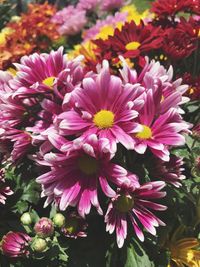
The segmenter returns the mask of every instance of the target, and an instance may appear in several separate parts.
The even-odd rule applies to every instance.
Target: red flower
[[[200,9],[197,2],[199,2],[199,0],[158,0],[154,2],[153,1],[151,11],[160,17],[167,16],[175,16],[176,13],[181,12],[189,12],[194,11],[195,13],[195,10]]]
[[[8,256],[9,257],[19,257],[30,254],[27,248],[29,244],[28,243],[31,239],[28,235],[20,232],[10,232],[5,235],[4,236],[2,240],[1,247],[3,254]]]
[[[163,47],[164,54],[165,54],[171,59],[176,61],[177,60],[188,57],[197,48],[198,32],[194,30],[194,28],[192,24],[192,20],[188,21],[188,22],[183,18],[182,17],[180,22],[176,28],[170,28],[165,30],[165,35]]]
[[[129,22],[125,23],[121,30],[115,29],[113,37],[111,36],[106,40],[98,39],[93,42],[98,46],[97,50],[97,54],[99,53],[105,59],[110,60],[114,58],[113,62],[118,62],[118,56],[121,55],[125,58],[137,58],[145,55],[149,51],[160,48],[163,40],[161,28],[152,26],[151,24],[145,25],[142,20],[139,25],[136,25],[134,21]]]
[[[200,75],[195,77],[194,77],[189,73],[185,73],[183,76],[183,82],[188,84],[189,86],[189,88],[187,92],[186,93],[187,96],[191,98],[189,99],[195,100],[199,100],[200,98]]]
[[[199,15],[200,15],[200,0],[193,0],[192,3],[193,1],[192,12]]]

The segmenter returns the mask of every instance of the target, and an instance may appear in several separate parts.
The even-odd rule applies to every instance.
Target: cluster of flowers
[[[87,228],[87,225],[82,218],[73,212],[69,213],[65,216],[60,213],[56,213],[52,219],[46,218],[47,217],[38,218],[34,224],[33,215],[29,212],[25,212],[21,217],[21,222],[24,227],[28,227],[31,231],[32,237],[28,234],[21,232],[15,232],[9,231],[3,238],[1,244],[1,248],[4,254],[5,255],[12,258],[20,257],[24,256],[29,257],[31,253],[40,253],[45,251],[52,246],[51,240],[55,237],[56,231],[58,231],[67,237],[75,238],[80,237],[85,237],[86,235],[85,229]]]
[[[138,22],[135,18],[134,10],[131,6],[124,9],[127,12],[116,13],[115,17],[96,24],[94,27],[83,33],[84,40],[79,52],[85,55],[85,63],[88,68],[94,70],[97,63],[101,63],[105,58],[112,65],[114,70],[119,66],[119,55],[123,56],[131,64],[138,66],[144,67],[145,63],[145,56],[147,55],[151,58],[161,61],[165,67],[172,65],[177,69],[176,74],[184,78],[184,82],[189,84],[192,89],[188,91],[188,95],[193,99],[199,99],[200,89],[199,78],[199,69],[196,63],[193,65],[195,55],[195,62],[198,61],[199,55],[198,49],[200,41],[200,22],[199,15],[200,11],[198,1],[177,1],[171,0],[165,5],[163,1],[158,0],[153,3],[151,11],[155,13],[154,18],[149,13],[145,13],[146,18],[141,13],[140,17],[144,19]],[[187,19],[178,17],[178,12],[183,12],[193,14]],[[101,34],[103,27],[108,34]],[[189,64],[184,63],[191,56]]]
[[[158,62],[146,60],[146,64],[143,70],[139,73],[134,69],[130,69],[124,60],[124,67],[120,70],[119,75],[111,75],[108,62],[104,61],[97,73],[85,71],[80,62],[81,58],[69,61],[61,48],[57,51],[53,51],[49,54],[35,54],[23,57],[20,64],[15,64],[17,71],[16,76],[12,77],[8,72],[1,72],[1,98],[0,111],[1,140],[5,145],[5,149],[15,164],[28,155],[41,166],[45,166],[50,169],[35,180],[42,185],[42,195],[47,197],[45,206],[53,201],[63,212],[70,206],[75,206],[80,216],[84,218],[89,214],[93,204],[101,216],[103,211],[99,203],[98,197],[101,192],[110,200],[105,217],[107,230],[111,233],[116,229],[118,247],[122,247],[127,234],[127,218],[131,220],[135,233],[142,242],[144,238],[141,225],[152,234],[156,234],[155,227],[165,224],[149,210],[166,210],[165,206],[151,201],[164,197],[166,192],[161,191],[167,181],[179,187],[183,178],[179,169],[182,164],[180,159],[170,155],[169,147],[183,145],[185,141],[183,133],[188,131],[189,125],[182,119],[180,105],[183,101],[182,95],[187,89],[188,85],[181,85],[181,79],[172,82],[173,72],[171,67],[168,71]],[[158,166],[156,176],[166,181],[158,180],[141,184],[140,177],[129,171],[128,158],[130,153],[145,154],[148,148]],[[122,163],[117,160],[118,155],[124,147]],[[169,167],[173,174],[166,172]]]
[[[6,167],[11,166],[23,172],[19,167],[25,163],[36,170],[32,177],[41,187],[41,195],[45,200],[44,207],[50,206],[55,207],[58,213],[54,216],[33,219],[29,213],[22,214],[21,221],[26,232],[8,232],[1,241],[0,248],[3,254],[9,257],[31,257],[39,252],[45,252],[56,244],[58,235],[75,238],[87,236],[86,230],[92,215],[102,216],[105,226],[105,230],[111,234],[116,233],[116,243],[120,249],[128,237],[133,236],[143,242],[148,233],[155,236],[157,227],[165,225],[167,202],[163,198],[172,192],[179,192],[185,178],[183,159],[171,150],[185,145],[185,136],[191,133],[198,139],[200,135],[200,126],[198,122],[191,132],[192,125],[184,120],[188,115],[182,105],[192,100],[199,100],[200,94],[200,51],[200,0],[176,0],[156,0],[152,5],[151,12],[147,11],[140,14],[133,5],[123,7],[124,0],[79,0],[76,5],[70,5],[58,11],[56,7],[48,4],[31,4],[27,12],[8,24],[3,33],[3,43],[0,36],[0,64],[3,70],[0,70],[0,139],[1,165],[5,168],[0,171],[0,205],[5,204],[8,196],[13,194],[12,187],[6,180]],[[195,238],[183,238],[183,233],[177,237],[175,233],[166,245],[170,251],[172,265],[198,267],[200,263],[199,241]],[[196,157],[195,170],[199,170],[198,176],[200,172],[200,157]],[[187,120],[196,123],[200,119],[194,117]],[[199,109],[198,105],[191,108],[198,114]],[[56,49],[61,42],[65,47]],[[186,13],[184,17],[179,16],[179,12]],[[50,51],[53,45],[55,50]],[[70,49],[69,54],[64,52]],[[82,30],[82,42],[80,35]]]
[[[119,0],[89,1],[84,1],[80,0],[76,6],[72,5],[65,7],[58,11],[56,5],[51,5],[46,2],[43,4],[29,4],[27,12],[23,13],[19,16],[12,16],[11,22],[7,23],[5,28],[0,33],[0,67],[4,69],[11,67],[13,62],[18,62],[23,55],[28,55],[35,52],[49,51],[50,47],[58,42],[62,42],[62,38],[69,36],[76,35],[80,33],[87,23],[91,23],[90,13],[93,12],[94,14],[98,13],[102,16],[122,6],[125,0]]]
[[[113,11],[114,10],[121,7],[124,3],[124,0],[102,0],[104,1],[96,0],[89,0],[85,1],[83,0],[79,0],[76,6],[70,5],[57,12],[52,18],[52,22],[58,25],[58,30],[61,35],[74,35],[80,32],[89,21],[89,19],[88,15],[89,15],[93,12],[98,13],[103,16],[105,12]]]
[[[14,16],[12,21],[8,23],[2,32],[0,37],[0,67],[4,69],[11,67],[11,63],[18,62],[23,55],[30,54],[36,51],[46,51],[49,47],[51,42],[55,42],[60,37],[57,30],[57,26],[51,22],[51,18],[56,12],[56,8],[46,3],[42,5],[36,4],[29,4],[28,11],[20,16]]]

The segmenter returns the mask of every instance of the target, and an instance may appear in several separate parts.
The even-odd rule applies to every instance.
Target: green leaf
[[[21,214],[25,212],[26,210],[27,212],[28,207],[28,203],[24,201],[18,201],[15,207],[16,207],[17,211]]]
[[[22,199],[34,204],[38,204],[37,203],[40,197],[39,196],[39,192],[40,188],[39,184],[36,183],[35,180],[31,180],[27,186],[26,187],[24,191],[24,193],[22,197]]]
[[[134,242],[129,244],[127,247],[126,255],[126,259],[125,262],[124,267],[153,267],[154,265],[150,260],[148,256],[141,246],[135,240]]]
[[[31,217],[34,223],[35,222],[36,223],[40,218],[38,214],[35,210],[31,210]]]

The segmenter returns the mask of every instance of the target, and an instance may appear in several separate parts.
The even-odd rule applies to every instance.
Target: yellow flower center
[[[78,220],[75,218],[69,218],[66,222],[65,227],[64,227],[67,231],[68,232],[71,234],[75,232],[76,232],[76,231],[78,227]]]
[[[134,205],[134,201],[132,197],[131,196],[121,195],[117,200],[115,204],[115,207],[118,211],[123,212],[124,212],[124,213],[129,211],[132,210],[132,209]]]
[[[52,88],[54,83],[55,77],[53,76],[49,77],[48,77],[42,81],[43,84],[51,88]]]
[[[142,139],[150,139],[152,137],[152,133],[151,128],[147,127],[149,126],[143,125],[141,126],[143,126],[143,130],[142,131],[137,133],[136,136],[137,138]]]
[[[14,76],[18,75],[17,74],[17,70],[11,67],[7,69],[8,72]]]
[[[107,110],[102,110],[98,112],[94,115],[93,121],[96,126],[101,129],[111,128],[113,126],[114,120],[115,115],[111,111]]]
[[[125,48],[127,48],[125,49],[129,51],[132,50],[137,50],[138,48],[141,44],[138,42],[131,42],[127,44],[126,44]]]
[[[78,166],[81,172],[82,172],[87,175],[95,175],[93,174],[97,173],[99,167],[98,164],[97,160],[95,158],[91,157],[88,155],[85,155],[81,156],[78,160]]]

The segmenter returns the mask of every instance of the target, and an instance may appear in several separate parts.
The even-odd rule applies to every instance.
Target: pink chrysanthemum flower
[[[0,138],[3,144],[7,144],[8,150],[12,150],[11,155],[12,159],[16,164],[16,160],[20,159],[30,151],[31,146],[40,144],[46,140],[48,136],[42,136],[43,132],[52,125],[55,116],[59,114],[65,110],[70,109],[69,100],[73,94],[74,86],[80,84],[85,74],[85,72],[80,64],[81,56],[71,61],[67,60],[67,56],[63,54],[63,49],[62,47],[56,51],[53,51],[49,54],[35,54],[28,56],[22,57],[20,64],[16,64],[17,70],[16,76],[13,77],[6,72],[0,72]]]
[[[68,61],[66,55],[63,54],[63,47],[61,47],[56,51],[51,51],[50,54],[39,54],[35,53],[29,56],[25,56],[21,58],[20,64],[15,63],[17,70],[17,74],[10,82],[10,86],[15,90],[17,90],[16,95],[21,98],[23,94],[28,95],[41,93],[45,94],[49,94],[53,93],[59,96],[63,94],[57,90],[62,86],[62,91],[67,92],[72,91],[71,83],[75,83],[82,78],[83,74],[81,67],[78,67],[79,63],[78,59],[73,61]],[[75,71],[75,75],[70,75]]]
[[[20,123],[25,112],[26,111],[21,102],[17,99],[13,97],[15,90],[11,88],[10,88],[9,84],[13,79],[13,78],[8,72],[4,71],[0,71],[0,127],[2,128],[15,127]]]
[[[32,239],[27,234],[19,232],[10,232],[5,235],[4,235],[1,243],[1,247],[3,254],[9,257],[18,257],[27,256],[29,253],[28,249],[27,249],[29,245],[29,241]]]
[[[4,173],[5,173],[3,169],[1,169],[0,172],[0,204],[5,204],[7,197],[8,196],[12,195],[13,193],[13,192],[10,188],[9,186],[5,186]]]
[[[112,11],[112,10],[120,8],[124,3],[124,0],[103,0],[103,1],[101,9],[105,11]]]
[[[125,83],[129,83],[133,84],[135,83],[139,83],[147,90],[152,89],[154,93],[154,100],[157,107],[157,111],[160,113],[163,113],[167,111],[172,107],[177,108],[180,113],[185,113],[180,107],[180,105],[189,101],[189,98],[182,95],[188,90],[188,85],[182,84],[182,79],[180,78],[174,81],[173,80],[173,69],[171,65],[168,70],[157,61],[151,60],[149,63],[149,60],[146,56],[146,64],[142,71],[139,75],[135,69],[130,69],[124,59],[120,57],[123,63],[123,69],[120,71]]]
[[[161,180],[163,180],[167,183],[174,185],[176,187],[178,187],[182,186],[182,180],[186,178],[184,174],[183,176],[183,171],[185,170],[183,167],[184,161],[183,163],[183,159],[174,155],[172,155],[170,156],[170,160],[169,162],[165,162],[157,158],[151,159],[150,174],[153,178]],[[152,165],[152,170],[151,168]]]
[[[82,10],[75,7],[71,5],[70,5],[56,13],[53,17],[51,21],[56,24],[58,25],[58,32],[62,35],[74,35],[78,33],[82,30],[85,25],[87,21],[86,14],[85,10]]]
[[[165,161],[169,161],[169,153],[168,146],[179,146],[184,145],[185,139],[181,132],[188,129],[188,123],[184,122],[182,118],[175,108],[171,108],[166,112],[164,114],[158,115],[156,108],[157,108],[156,104],[155,104],[153,92],[150,88],[147,93],[147,96],[144,107],[140,111],[138,118],[138,122],[142,125],[143,129],[133,136],[135,143],[134,149],[139,153],[142,154],[146,151],[147,147],[149,147],[153,154],[161,159]]]
[[[165,206],[155,203],[150,200],[154,199],[158,199],[165,196],[165,192],[159,191],[165,186],[165,182],[158,182],[150,182],[143,185],[134,189],[136,190],[125,189],[127,190],[121,189],[119,192],[111,201],[108,208],[105,218],[106,226],[106,230],[111,234],[116,230],[117,243],[119,248],[122,247],[127,236],[127,219],[129,218],[133,226],[135,232],[138,238],[142,241],[144,241],[144,235],[141,229],[142,225],[147,231],[153,235],[156,235],[156,231],[155,227],[157,227],[160,225],[165,225],[162,221],[155,216],[150,210],[161,211],[165,210],[167,208]]]
[[[112,149],[116,150],[116,144],[119,142],[124,145],[128,149],[134,149],[134,142],[132,138],[129,134],[131,132],[138,132],[143,128],[133,121],[138,115],[138,110],[140,110],[144,103],[144,88],[137,84],[132,85],[128,84],[123,85],[120,78],[112,75],[110,75],[109,69],[106,60],[104,66],[96,77],[85,78],[82,83],[82,88],[77,87],[73,95],[74,99],[75,107],[69,111],[63,113],[58,116],[58,121],[60,120],[59,126],[61,134],[70,135],[77,135],[83,134],[83,136],[89,136],[92,134],[96,134],[101,138],[106,137],[110,142]]]
[[[29,150],[32,146],[32,139],[31,135],[27,132],[15,129],[8,129],[5,134],[5,139],[10,140],[13,144],[13,148],[11,152],[11,160],[16,163],[17,161],[18,160],[22,158],[25,154],[27,154]]]
[[[82,237],[86,237],[87,235],[86,230],[88,225],[86,221],[75,212],[69,212],[66,217],[66,221],[65,225],[61,228],[61,232],[67,237],[77,239],[75,238]]]
[[[143,128],[142,131],[133,136],[135,141],[135,150],[139,153],[143,154],[148,146],[155,155],[165,161],[169,161],[169,155],[168,146],[173,146],[184,145],[185,140],[180,131],[187,131],[190,125],[185,122],[180,115],[181,111],[179,105],[187,101],[182,96],[189,86],[185,85],[181,85],[181,78],[172,83],[173,69],[170,67],[168,71],[162,66],[158,62],[152,61],[149,63],[147,58],[147,63],[140,75],[137,74],[136,70],[129,68],[126,64],[122,57],[121,60],[125,63],[121,74],[125,83],[129,83],[133,84],[138,83],[146,89],[146,98],[145,103],[141,110],[137,119]]]
[[[99,186],[107,197],[115,197],[115,192],[111,187],[108,182],[109,181],[119,186],[126,181],[128,183],[134,183],[136,176],[127,172],[123,167],[110,162],[110,158],[113,156],[110,152],[109,140],[102,138],[98,139],[96,135],[91,134],[86,141],[82,138],[77,138],[71,146],[68,142],[64,143],[63,138],[56,135],[50,137],[55,140],[51,142],[66,154],[50,153],[44,155],[44,161],[38,161],[38,163],[52,167],[50,171],[38,177],[36,181],[42,184],[43,191],[42,195],[47,197],[46,206],[53,200],[58,203],[61,210],[65,210],[69,206],[77,206],[78,212],[82,217],[89,213],[92,205],[96,207],[99,214],[102,214],[98,199],[97,192]]]
[[[80,10],[92,11],[96,9],[99,5],[101,2],[101,0],[79,0],[79,2],[77,4],[76,8]]]

